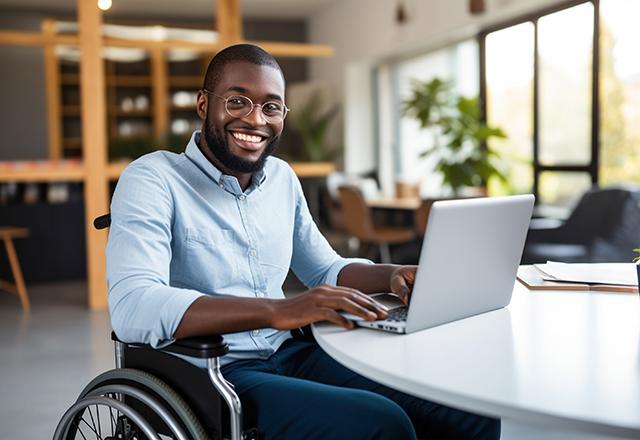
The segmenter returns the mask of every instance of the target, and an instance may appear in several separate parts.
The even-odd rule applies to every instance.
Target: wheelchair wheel
[[[209,440],[206,432],[189,407],[179,395],[163,382],[154,376],[143,371],[132,369],[122,368],[108,371],[98,376],[89,383],[81,393],[76,402],[64,415],[59,423],[54,436],[54,440],[94,439],[99,440],[162,440],[166,439],[185,440]]]

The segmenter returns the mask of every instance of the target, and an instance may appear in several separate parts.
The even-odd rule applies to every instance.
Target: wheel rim
[[[161,440],[152,428],[138,412],[116,399],[114,394],[109,396],[95,396],[82,399],[66,411],[58,425],[54,434],[54,439],[113,440]]]

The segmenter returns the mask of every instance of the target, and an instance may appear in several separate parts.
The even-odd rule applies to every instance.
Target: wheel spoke
[[[101,436],[100,436],[95,428],[95,423],[93,428],[84,418],[83,418],[80,420],[85,423],[88,428],[101,440],[103,440]],[[81,432],[80,427],[79,428],[79,432]],[[91,414],[91,418],[93,419],[93,417]],[[90,414],[92,413],[89,410]],[[92,421],[93,423],[93,420]]]
[[[98,406],[97,404],[95,405],[96,411],[96,416],[98,423],[98,434],[100,438],[102,438],[101,427],[101,419]]]
[[[87,410],[89,413],[91,420],[92,426],[91,428],[94,433],[99,437],[99,435],[97,431],[95,422],[92,411],[90,405],[89,407],[88,405]],[[84,422],[89,426],[87,421]],[[84,421],[84,416],[83,419]]]
[[[79,432],[81,436],[82,436],[84,440],[87,440],[79,425],[79,424],[74,421],[72,422],[72,426],[73,428],[75,424],[76,433],[78,433]]]

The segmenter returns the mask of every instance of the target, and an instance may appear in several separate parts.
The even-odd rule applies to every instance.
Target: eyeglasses
[[[202,91],[224,101],[225,109],[230,116],[237,118],[243,118],[249,116],[255,107],[259,107],[267,123],[279,123],[283,121],[290,109],[282,103],[278,101],[268,101],[261,104],[254,104],[250,98],[242,95],[235,95],[224,97],[216,94],[206,89],[202,89]]]

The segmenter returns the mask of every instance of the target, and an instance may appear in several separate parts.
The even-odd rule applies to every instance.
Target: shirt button
[[[249,252],[249,254],[251,257],[255,257],[257,255],[257,251],[255,249],[251,249]]]
[[[219,183],[219,187],[222,189],[224,189],[224,184],[223,183]]]
[[[251,332],[253,336],[258,336],[260,334],[260,330],[254,330]]]
[[[243,194],[242,194],[238,196],[239,200],[244,201],[246,198],[247,197]]]

